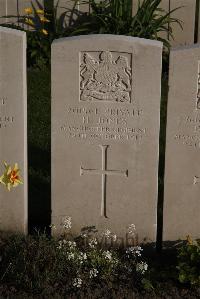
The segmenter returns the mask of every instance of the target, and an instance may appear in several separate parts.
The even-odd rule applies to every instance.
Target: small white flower
[[[107,250],[108,251],[103,252],[104,257],[109,260],[112,260],[112,253],[111,252]]]
[[[69,248],[72,249],[76,248],[76,242],[72,241],[67,241],[66,244],[68,244]]]
[[[96,238],[92,238],[89,242],[89,244],[88,244],[90,248],[95,248],[95,247],[98,243]]]
[[[115,234],[112,235],[112,239],[115,243],[117,239],[117,235]]]
[[[74,253],[68,253],[67,258],[68,256],[68,260],[73,260],[75,256]]]
[[[55,224],[51,224],[49,227],[52,229],[56,229],[56,225]]]
[[[63,220],[62,224],[64,229],[71,229],[72,225],[72,221],[71,223],[72,218],[70,216],[66,216]]]
[[[126,249],[126,253],[129,258],[130,256],[131,255],[138,255],[136,256],[141,257],[141,251],[143,251],[143,250],[140,246],[136,246],[134,247],[130,247]]]
[[[134,224],[130,224],[127,230],[128,230],[128,234],[135,235],[136,231],[136,226]]]
[[[111,236],[111,231],[107,229],[106,229],[103,234],[106,238],[110,238]]]
[[[81,233],[81,237],[83,238],[87,238],[88,237],[87,233]]]
[[[67,245],[69,245],[70,249],[74,249],[76,247],[76,243],[71,241],[68,241],[64,239],[63,240],[59,240],[59,246],[56,248],[61,249]]]
[[[57,247],[58,249],[62,249],[63,245],[63,240],[59,240],[58,243],[59,245]]]
[[[78,277],[76,278],[75,278],[73,282],[73,286],[79,288],[82,286],[82,279]]]
[[[78,257],[80,264],[83,264],[84,261],[87,260],[87,254],[82,252],[80,252],[80,255]]]
[[[146,273],[144,272],[147,271],[148,267],[148,264],[145,262],[141,262],[137,264],[136,267],[136,271],[141,273],[142,274]]]
[[[85,253],[84,252],[82,256],[83,260],[87,260],[87,254]]]
[[[99,273],[97,269],[91,269],[89,272],[90,278],[98,277],[97,276],[98,272]]]

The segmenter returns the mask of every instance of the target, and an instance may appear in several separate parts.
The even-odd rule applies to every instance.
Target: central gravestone
[[[121,238],[125,238],[127,226],[133,223],[137,226],[139,241],[155,241],[156,230],[158,153],[161,64],[162,46],[159,42],[123,36],[101,35],[91,35],[81,37],[60,39],[53,43],[52,52],[52,223],[56,225],[56,233],[61,233],[61,224],[66,215],[72,217],[72,231],[78,234],[83,227],[94,226],[100,231],[109,228]]]

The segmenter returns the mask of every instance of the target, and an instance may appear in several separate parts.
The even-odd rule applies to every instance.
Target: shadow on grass
[[[39,70],[33,69],[29,69],[28,72],[28,169],[29,167],[28,176],[29,189],[28,196],[29,201],[28,205],[29,223],[29,233],[33,233],[37,230],[43,232],[45,229],[48,233],[51,220],[51,187],[50,183],[51,173],[51,152],[50,148],[51,140],[51,92],[50,83],[51,79],[50,74],[50,69]]]
[[[50,153],[39,148],[37,148],[30,144],[29,149],[29,195],[29,232],[34,234],[35,230],[43,231],[45,230],[48,234],[50,231],[49,227],[51,220],[51,196],[50,173]]]

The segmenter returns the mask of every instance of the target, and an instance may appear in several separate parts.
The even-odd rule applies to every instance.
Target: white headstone
[[[1,18],[6,15],[7,11],[6,13],[6,0],[0,0],[0,24],[2,24],[6,22],[6,18]]]
[[[79,1],[82,3],[77,2],[73,0],[60,0],[57,9],[57,18],[63,18],[65,27],[66,26],[68,26],[69,22],[71,22],[73,20],[77,19],[77,18],[80,14],[89,12],[90,9],[88,4],[87,1]],[[57,1],[55,0],[54,1],[54,6],[56,5]]]
[[[171,51],[170,63],[169,84],[168,112],[167,123],[166,151],[165,174],[164,211],[164,233],[163,237],[165,241],[170,240],[185,239],[186,235],[190,235],[195,239],[200,237],[199,226],[200,228],[200,219],[199,215],[200,207],[200,119],[200,45],[182,48]]]
[[[81,228],[94,225],[100,231],[106,228],[110,229],[120,237],[125,239],[127,226],[132,223],[136,225],[140,243],[144,240],[149,241],[155,241],[156,231],[158,156],[159,131],[160,90],[162,43],[155,41],[123,36],[103,35],[90,35],[62,39],[55,41],[52,47],[52,222],[57,228],[55,233],[61,233],[60,224],[65,216],[72,217],[72,229],[74,233],[80,233]]]
[[[23,181],[23,185],[20,185],[9,192],[4,186],[0,184],[0,228],[4,231],[12,231],[27,232],[27,149],[27,102],[26,79],[26,35],[24,32],[6,28],[0,27],[0,174],[3,174],[4,170],[3,162],[5,161],[13,166],[16,163],[18,163]]]
[[[182,23],[183,31],[181,28],[178,23],[172,23],[172,27],[174,38],[174,40],[170,38],[170,43],[172,47],[183,45],[190,45],[194,44],[195,24],[196,1],[197,0],[170,0],[170,10],[172,10],[176,8],[179,8],[171,14],[171,17],[179,19]]]
[[[181,45],[189,45],[194,43],[195,25],[196,0],[162,0],[159,6],[161,8],[167,13],[177,8],[179,8],[170,14],[172,18],[176,18],[180,20],[183,28],[183,31],[181,28],[179,24],[174,22],[173,22],[169,25],[173,28],[172,29],[174,40],[165,33],[161,32],[160,35],[163,38],[169,39],[171,46],[173,47]],[[137,11],[137,9],[139,0],[133,0],[133,16]],[[143,0],[140,0],[141,4]]]

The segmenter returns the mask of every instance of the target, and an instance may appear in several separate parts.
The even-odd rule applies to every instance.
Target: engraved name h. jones
[[[130,57],[130,60],[126,56],[120,55],[116,58],[112,57],[114,52],[103,51],[99,54],[98,52],[98,59],[91,56],[91,54],[85,52],[81,54],[80,77],[80,101],[102,101],[125,102],[131,102],[131,66],[130,68],[131,60],[131,55],[127,53]]]

